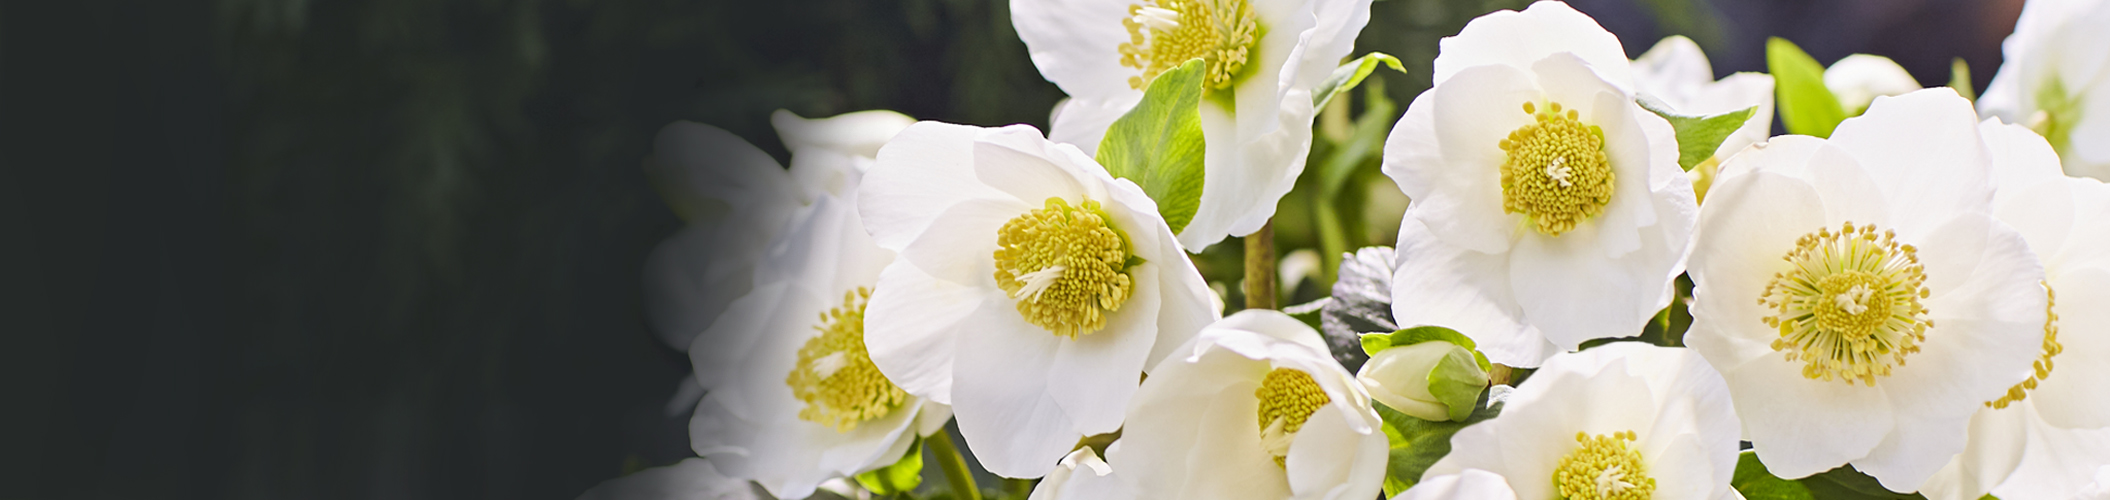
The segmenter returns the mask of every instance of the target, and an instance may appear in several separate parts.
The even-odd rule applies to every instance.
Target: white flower
[[[1978,103],[1981,113],[2025,125],[2046,137],[2058,153],[2068,174],[2110,180],[2110,96],[2110,52],[2110,7],[2110,0],[2033,0],[2026,3],[2016,25],[2015,32],[2002,43],[2003,63]]]
[[[1429,467],[1424,479],[1479,469],[1503,476],[1519,498],[1604,498],[1714,499],[1735,498],[1729,483],[1737,462],[1739,425],[1722,378],[1696,354],[1687,349],[1661,347],[1635,342],[1618,342],[1579,352],[1555,355],[1510,395],[1499,417],[1463,429],[1451,438],[1452,452]]]
[[[2110,384],[2110,311],[2099,306],[2110,299],[2110,187],[2094,180],[2063,176],[2057,155],[2045,140],[2026,128],[1988,120],[1980,126],[1994,161],[1994,216],[2017,230],[2043,263],[2052,319],[2042,326],[2040,352],[2031,377],[2010,387],[2005,395],[1986,403],[1971,420],[1968,445],[1921,490],[1931,498],[1974,500],[1989,492],[2004,498],[2068,498],[2089,484],[2096,469],[2110,462],[2110,404],[2101,395],[2102,387]]]
[[[1467,469],[1458,473],[1435,476],[1427,476],[1406,491],[1401,493],[1400,500],[1513,500],[1517,498],[1515,491],[1509,486],[1505,478],[1497,474],[1479,469]]]
[[[1274,214],[1278,200],[1294,186],[1311,144],[1313,88],[1327,78],[1350,50],[1369,17],[1370,0],[1011,0],[1012,22],[1042,74],[1071,96],[1054,114],[1050,139],[1077,146],[1090,157],[1110,124],[1136,104],[1152,78],[1195,57],[1207,60],[1206,91],[1200,111],[1206,149],[1204,186],[1198,211],[1178,237],[1190,251],[1198,252],[1228,236],[1256,232]]]
[[[1778,477],[1798,478],[1850,463],[1894,491],[1913,491],[1963,447],[1969,415],[2027,376],[2041,344],[2046,304],[2041,267],[2020,235],[1991,217],[1990,159],[1968,102],[1944,87],[1876,99],[1865,114],[1842,122],[1829,140],[1785,135],[1730,159],[1702,212],[1689,267],[1695,286],[1694,322],[1685,341],[1723,372],[1758,458]]]
[[[917,436],[939,431],[950,415],[946,407],[906,393],[874,367],[866,348],[872,330],[865,323],[867,305],[885,265],[894,259],[893,252],[879,248],[863,230],[853,200],[823,195],[756,272],[758,286],[731,306],[688,350],[700,384],[708,392],[690,422],[690,441],[697,453],[712,460],[729,476],[754,480],[779,499],[809,496],[819,482],[887,466],[904,455]]]
[[[1674,132],[1666,121],[1634,104],[1629,64],[1617,39],[1586,16],[1559,2],[1538,2],[1522,12],[1501,11],[1471,21],[1458,36],[1443,39],[1435,67],[1435,87],[1417,97],[1387,139],[1383,169],[1412,200],[1400,228],[1393,308],[1400,325],[1443,325],[1470,336],[1493,362],[1527,368],[1589,339],[1632,336],[1669,301],[1697,208],[1691,184],[1678,166]]]
[[[1037,483],[1027,500],[1096,500],[1131,497],[1132,493],[1128,491],[1109,465],[1089,447],[1080,447],[1063,458],[1053,470]],[[1110,453],[1120,445],[1118,441],[1108,447]]]
[[[854,190],[863,173],[876,161],[877,152],[888,140],[914,122],[912,118],[893,111],[875,110],[856,112],[820,119],[804,119],[787,110],[778,110],[771,117],[772,124],[792,155],[789,174],[798,188],[801,203],[810,203],[821,194],[843,195]]]
[[[1146,195],[1132,181],[1114,178],[1075,147],[1048,142],[1029,126],[986,128],[924,122],[909,127],[881,150],[878,162],[862,181],[860,206],[865,226],[879,244],[901,255],[880,277],[867,314],[868,346],[880,370],[910,393],[954,405],[961,434],[988,471],[1007,477],[1039,477],[1083,436],[1115,431],[1146,367],[1217,317],[1207,288]]]
[[[1158,365],[1128,409],[1128,423],[1107,460],[1120,477],[1134,486],[1137,499],[1369,499],[1380,493],[1387,463],[1387,439],[1380,420],[1360,385],[1331,357],[1317,332],[1291,317],[1272,310],[1246,310],[1211,325]]]
[[[1903,68],[1887,57],[1868,54],[1852,54],[1835,62],[1825,70],[1823,77],[1825,85],[1838,101],[1848,116],[1858,115],[1865,111],[1875,97],[1900,95],[1921,89],[1921,85]]]
[[[672,465],[647,469],[603,482],[579,496],[577,500],[754,500],[758,499],[747,481],[730,478],[720,474],[707,460],[700,458],[689,458]]]
[[[1768,137],[1773,116],[1774,84],[1772,76],[1761,73],[1740,72],[1717,81],[1707,58],[1698,45],[1684,35],[1664,38],[1632,63],[1637,93],[1654,97],[1681,113],[1692,115],[1713,115],[1757,107],[1745,123],[1715,150],[1714,157],[1723,160],[1752,144],[1763,141]]]

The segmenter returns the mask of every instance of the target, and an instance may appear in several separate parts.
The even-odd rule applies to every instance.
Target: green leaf
[[[1784,125],[1789,133],[1822,137],[1827,137],[1847,115],[1837,99],[1823,83],[1824,68],[1793,43],[1774,36],[1767,42],[1767,58],[1769,70],[1775,78],[1778,108]]]
[[[922,451],[922,438],[917,438],[902,458],[891,465],[857,475],[855,479],[859,484],[876,495],[888,495],[909,492],[919,486],[922,480],[921,472],[923,468]]]
[[[1960,57],[1952,58],[1951,76],[1948,86],[1955,90],[1959,95],[1975,103],[1976,96],[1969,67],[1966,61]]]
[[[1814,500],[1808,488],[1797,482],[1774,477],[1758,459],[1754,451],[1746,451],[1740,454],[1731,483],[1734,488],[1748,500]]]
[[[1387,498],[1395,497],[1418,482],[1430,466],[1450,452],[1450,438],[1458,431],[1472,424],[1487,420],[1499,415],[1503,405],[1499,403],[1486,404],[1490,390],[1483,393],[1471,414],[1463,421],[1435,422],[1412,417],[1382,405],[1372,405],[1381,417],[1390,444],[1386,477],[1383,487]]]
[[[1649,99],[1637,99],[1637,103],[1649,111],[1663,118],[1673,126],[1680,153],[1678,163],[1683,170],[1690,171],[1698,164],[1709,159],[1726,139],[1740,128],[1756,110],[1756,106],[1726,113],[1700,116],[1679,114],[1663,103]]]
[[[1477,352],[1459,348],[1449,350],[1427,375],[1427,388],[1438,400],[1447,406],[1449,421],[1463,421],[1469,418],[1482,391],[1488,387],[1488,367],[1480,364],[1486,362]]]
[[[1146,90],[1142,100],[1111,125],[1099,145],[1095,158],[1113,176],[1131,180],[1156,202],[1160,213],[1173,232],[1178,233],[1192,220],[1198,209],[1204,182],[1204,141],[1198,109],[1202,97],[1205,66],[1201,59],[1194,59],[1155,78]]]
[[[1340,66],[1317,86],[1313,90],[1313,109],[1322,109],[1337,94],[1344,92],[1355,87],[1374,71],[1380,62],[1402,73],[1406,73],[1403,64],[1395,57],[1379,52],[1371,52]]]
[[[1877,479],[1861,473],[1850,464],[1802,479],[1797,482],[1808,488],[1814,498],[1826,500],[1925,500],[1924,495],[1893,492],[1883,487]]]

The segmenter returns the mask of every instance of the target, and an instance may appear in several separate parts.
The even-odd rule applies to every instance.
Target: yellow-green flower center
[[[1562,500],[1649,500],[1657,486],[1655,479],[1650,477],[1641,455],[1631,444],[1638,438],[1631,430],[1607,435],[1592,436],[1579,432],[1576,437],[1579,447],[1561,458],[1553,479]]]
[[[2025,118],[2023,124],[2045,138],[2062,158],[2072,158],[2070,149],[2073,130],[2083,109],[2080,97],[2067,92],[2061,77],[2056,74],[2046,74],[2034,95],[2034,103],[2037,109],[2031,116]]]
[[[2055,311],[2055,293],[2048,283],[2044,283],[2047,300],[2047,319],[2044,326],[2044,336],[2042,340],[2040,357],[2033,365],[2034,371],[2030,377],[2012,387],[2000,398],[1994,401],[1987,402],[1986,406],[1997,409],[2003,409],[2018,401],[2025,399],[2029,390],[2034,390],[2042,380],[2047,379],[2053,369],[2053,357],[2063,352],[2063,345],[2059,343],[2057,337],[2059,330],[2057,323],[2058,317]]]
[[[1000,228],[998,236],[999,249],[994,253],[996,283],[1017,301],[1016,308],[1026,321],[1069,338],[1098,331],[1107,325],[1109,315],[1119,310],[1132,293],[1133,283],[1128,270],[1142,261],[1133,256],[1125,234],[1115,227],[1098,202],[1086,200],[1075,208],[1059,197],[1050,197],[1041,208],[1011,219]]]
[[[806,404],[797,415],[802,419],[831,427],[842,433],[853,430],[859,423],[883,417],[906,401],[909,395],[889,381],[873,364],[866,349],[863,326],[864,310],[871,293],[868,288],[860,287],[845,294],[843,305],[820,314],[819,336],[808,339],[798,352],[797,363],[786,379],[795,397]]]
[[[1762,320],[1779,331],[1780,337],[1771,343],[1773,350],[1785,352],[1787,361],[1804,360],[1803,376],[1811,379],[1859,381],[1873,387],[1876,377],[1887,376],[1925,341],[1925,330],[1933,325],[1920,301],[1931,293],[1924,285],[1925,277],[1913,246],[1898,243],[1892,230],[1878,234],[1873,224],[1859,227],[1847,221],[1836,234],[1825,227],[1804,236],[1784,258],[1793,267],[1785,273],[1776,273],[1758,301],[1776,312]]]
[[[1284,465],[1289,446],[1294,435],[1313,414],[1332,400],[1309,373],[1291,368],[1275,368],[1266,374],[1255,395],[1259,402],[1257,413],[1263,447],[1279,465]]]
[[[1205,59],[1207,75],[1205,85],[1210,89],[1224,89],[1230,87],[1254,54],[1261,31],[1258,19],[1246,0],[1145,0],[1145,3],[1131,4],[1123,24],[1131,36],[1130,41],[1118,46],[1122,66],[1139,69],[1141,74],[1129,78],[1131,88],[1143,89],[1158,75],[1195,58]]]
[[[1577,110],[1566,110],[1556,101],[1540,111],[1532,102],[1522,104],[1523,112],[1533,115],[1535,121],[1511,132],[1498,146],[1507,153],[1501,169],[1504,212],[1525,214],[1541,233],[1554,236],[1573,229],[1577,224],[1601,213],[1612,197],[1614,174],[1605,155],[1603,132],[1598,126],[1581,123]]]

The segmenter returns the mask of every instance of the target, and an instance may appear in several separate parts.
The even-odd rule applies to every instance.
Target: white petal
[[[1499,11],[1472,20],[1458,35],[1441,39],[1439,55],[1434,63],[1433,81],[1440,85],[1469,67],[1491,64],[1503,64],[1524,69],[1547,55],[1563,52],[1574,52],[1607,79],[1622,88],[1631,88],[1633,80],[1625,52],[1617,38],[1602,28],[1596,21],[1561,2],[1535,2],[1523,12]]]
[[[1067,94],[1084,99],[1117,100],[1142,91],[1129,88],[1129,76],[1140,76],[1139,70],[1121,66],[1118,47],[1130,38],[1121,21],[1128,17],[1127,8],[1132,2],[1121,0],[1015,0],[1010,3],[1011,19],[1020,39],[1026,44],[1032,60],[1043,76],[1060,87]]]
[[[1487,66],[1468,69],[1426,93],[1417,99],[1388,140],[1386,171],[1413,201],[1406,216],[1424,222],[1434,234],[1455,245],[1486,253],[1505,252],[1521,225],[1520,217],[1503,213],[1499,170],[1506,157],[1498,144],[1513,131],[1533,120],[1521,107],[1525,102],[1537,102],[1541,96],[1527,72],[1508,66]],[[1441,157],[1404,156],[1396,163],[1389,157],[1405,148],[1420,148],[1434,145]],[[1421,122],[1413,108],[1427,105],[1430,121]],[[1417,136],[1432,133],[1434,140]]]
[[[693,339],[723,313],[728,303],[752,290],[755,262],[760,259],[764,244],[755,240],[763,238],[744,224],[693,224],[680,230],[656,246],[647,257],[642,279],[647,289],[643,296],[647,318],[663,343],[684,351]]]
[[[1748,437],[1762,462],[1776,477],[1796,479],[1829,470],[1866,455],[1886,436],[1892,433],[1898,417],[1882,387],[1851,386],[1841,381],[1810,380],[1801,376],[1802,361],[1786,361],[1778,352],[1751,361],[1724,373]]]
[[[1602,234],[1595,225],[1584,225],[1555,238],[1531,233],[1520,239],[1509,255],[1510,287],[1524,315],[1556,346],[1572,350],[1585,340],[1634,336],[1639,333],[1646,322],[1669,301],[1661,292],[1672,277],[1667,272],[1676,259],[1675,254],[1653,259],[1613,259],[1605,257],[1593,238]],[[1660,247],[1634,253],[1659,255],[1669,252]],[[1668,245],[1658,237],[1648,241],[1658,247]]]
[[[664,126],[655,138],[653,157],[644,163],[646,172],[676,211],[686,218],[695,218],[708,200],[715,200],[737,208],[766,203],[790,203],[795,197],[787,172],[764,152],[739,137],[713,126],[683,121]]]
[[[1437,239],[1417,220],[1409,218],[1402,221],[1392,293],[1393,315],[1402,327],[1429,325],[1446,326],[1470,337],[1491,361],[1517,367],[1534,367],[1560,349],[1547,341],[1537,328],[1525,324],[1522,311],[1514,298],[1506,255],[1484,254],[1453,246]]]
[[[1156,368],[1140,389],[1130,409],[1118,450],[1109,450],[1109,463],[1137,483],[1139,498],[1288,498],[1291,494],[1281,468],[1261,449],[1257,416],[1258,402],[1252,394],[1269,368],[1267,362],[1242,356],[1233,351],[1211,348],[1212,333],[1203,333],[1181,351],[1196,353],[1193,357],[1172,357]]]
[[[1036,130],[1026,126],[1014,126],[986,131],[974,147],[974,170],[978,180],[1017,199],[1029,207],[1040,209],[1048,198],[1062,198],[1074,205],[1080,203],[1080,198],[1088,195],[1085,186],[1063,168],[1044,156],[1047,143]]]
[[[1980,131],[1992,162],[1992,173],[1996,190],[1996,204],[2004,202],[2011,190],[2027,187],[2038,183],[2064,178],[2057,154],[2043,137],[2022,126],[2003,123],[1996,119],[1988,119],[1980,124]]]
[[[1774,273],[1789,270],[1782,257],[1795,248],[1796,239],[1825,224],[1822,202],[1812,186],[1793,178],[1768,172],[1757,172],[1721,179],[1702,211],[1694,240],[1689,273],[1694,282],[1693,323],[1684,340],[1724,373],[1775,353],[1769,344],[1779,333],[1761,321],[1769,312],[1756,302]],[[1747,159],[1757,161],[1776,153],[1792,153],[1776,146],[1740,154],[1731,164]]]
[[[1080,435],[1096,435],[1117,430],[1145,367],[1154,342],[1159,339],[1155,321],[1159,315],[1161,298],[1155,286],[1138,287],[1119,312],[1115,312],[1104,330],[1079,336],[1073,340],[1064,337],[1058,345],[1053,367],[1048,374],[1047,389],[1050,395],[1070,417]],[[1137,283],[1158,283],[1159,266],[1144,265],[1133,269],[1131,276]],[[1034,327],[1038,334],[1055,336],[1045,330]]]
[[[1852,54],[1839,60],[1826,69],[1823,76],[1825,85],[1838,99],[1848,112],[1869,107],[1876,97],[1901,95],[1918,90],[1922,87],[1907,71],[1887,57],[1865,54]]]
[[[1044,474],[1083,436],[1048,386],[1062,342],[1069,341],[1023,321],[1010,301],[992,295],[965,323],[976,325],[976,331],[954,335],[958,354],[954,361],[953,409],[962,435],[985,469],[1004,477],[1029,478]]]
[[[982,328],[968,317],[982,305],[985,293],[976,286],[935,279],[908,261],[897,261],[884,270],[867,305],[865,320],[867,350],[876,367],[891,381],[911,394],[949,405],[952,400],[954,359],[953,340],[954,336],[978,334]]]
[[[2102,395],[2102,388],[2110,385],[2110,309],[2099,305],[2110,304],[2110,272],[2099,267],[2063,273],[2053,284],[2057,299],[2055,309],[2059,316],[2060,336],[2063,352],[2054,358],[2054,371],[2029,396],[2044,420],[2054,427],[2074,429],[2110,427],[2110,403]]]
[[[2002,498],[2072,498],[2083,493],[2092,483],[2099,484],[2109,475],[2102,471],[2110,461],[2110,429],[2067,430],[2048,428],[2037,422],[2030,429],[2025,455],[2013,474],[1991,491]]]
[[[1863,115],[1841,123],[1829,141],[1851,153],[1876,181],[1890,201],[1899,234],[1913,235],[1930,229],[1941,220],[1924,220],[1921,215],[1947,214],[1959,211],[1986,211],[1991,199],[1991,178],[1988,155],[1978,135],[1977,122],[1968,102],[1947,88],[1934,88],[1876,100]]]
[[[1502,476],[1479,469],[1467,469],[1457,474],[1453,474],[1430,477],[1425,476],[1422,481],[1401,494],[1401,500],[1514,500],[1517,495]]]
[[[811,119],[802,118],[787,110],[779,109],[771,115],[771,123],[788,150],[799,150],[809,148],[820,148],[847,154],[875,158],[882,145],[913,123],[914,119],[897,112],[885,110],[874,110],[848,113],[825,118]]]
[[[1291,490],[1297,498],[1345,500],[1375,498],[1382,489],[1387,461],[1387,441],[1376,420],[1350,422],[1334,413],[1322,411],[1314,414],[1296,434],[1285,461],[1285,470]],[[1348,402],[1342,401],[1328,407],[1341,407]],[[1351,427],[1363,427],[1360,433]]]
[[[2021,407],[1999,410],[1984,408],[1973,415],[1969,428],[1969,442],[1964,450],[1951,459],[1944,467],[1919,488],[1919,492],[1934,500],[1977,500],[2008,477],[2022,458],[2026,438],[2025,429],[2028,423]]]
[[[932,122],[919,122],[904,130],[880,150],[877,162],[860,182],[858,205],[867,230],[881,247],[898,251],[920,236],[936,217],[960,202],[974,198],[1001,199],[1005,195],[976,181],[972,145],[980,128]]]
[[[1109,126],[1125,114],[1134,106],[1136,99],[1120,101],[1105,101],[1073,97],[1058,104],[1052,117],[1048,140],[1073,145],[1082,151],[1096,155],[1100,142]]]

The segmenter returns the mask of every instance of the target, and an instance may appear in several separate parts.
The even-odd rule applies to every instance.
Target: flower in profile
[[[1848,116],[1858,115],[1864,112],[1876,97],[1901,95],[1923,88],[1906,70],[1889,58],[1870,54],[1852,54],[1835,62],[1825,70],[1823,77],[1826,88],[1832,93]]]
[[[890,465],[910,450],[917,436],[938,432],[951,414],[945,406],[908,394],[875,367],[868,351],[867,309],[883,268],[895,254],[877,246],[863,230],[853,200],[823,194],[779,243],[775,244],[757,274],[755,290],[735,301],[688,349],[699,383],[707,392],[692,418],[689,431],[692,449],[715,463],[728,476],[756,481],[777,498],[804,498],[820,483]]]
[[[953,405],[962,435],[987,470],[1006,477],[1038,477],[1083,438],[1120,429],[1122,413],[1146,368],[1218,316],[1208,289],[1148,197],[1132,181],[1114,178],[1075,147],[1049,142],[1029,126],[986,128],[924,122],[910,126],[885,147],[860,187],[860,214],[877,244],[901,255],[880,276],[866,312],[867,346],[878,369],[908,393]]]
[[[1399,235],[1392,307],[1400,325],[1441,325],[1469,335],[1493,362],[1527,368],[1590,339],[1632,336],[1671,300],[1673,278],[1678,275],[1697,208],[1692,186],[1679,166],[1674,132],[1665,120],[1635,105],[1630,65],[1617,39],[1586,16],[1559,2],[1538,2],[1521,12],[1501,11],[1471,21],[1458,36],[1443,39],[1435,65],[1435,86],[1415,99],[1386,142],[1383,169],[1411,199]]]
[[[2041,333],[2041,350],[2029,377],[2008,388],[2006,393],[1988,402],[1971,419],[1968,445],[1920,490],[1930,498],[1974,500],[1990,492],[2002,498],[2070,498],[2090,483],[2097,468],[2110,462],[2110,402],[2101,397],[2101,388],[2110,384],[2110,313],[2095,305],[2110,301],[2110,187],[2092,179],[2066,177],[2061,173],[2059,158],[2044,139],[2024,127],[1988,120],[1980,126],[1994,161],[1994,217],[2016,229],[2042,262],[2049,309]]]
[[[1738,455],[1739,423],[1722,378],[1699,356],[1688,349],[1660,347],[1636,342],[1617,342],[1579,352],[1556,355],[1511,393],[1499,417],[1464,428],[1451,438],[1452,452],[1428,468],[1424,480],[1463,474],[1456,487],[1427,481],[1410,489],[1406,497],[1417,497],[1413,489],[1457,487],[1489,481],[1470,479],[1474,469],[1502,476],[1518,498],[1619,499],[1739,499],[1730,486]]]
[[[2110,0],[2032,0],[2025,4],[2014,31],[2002,44],[2003,63],[1977,104],[1982,114],[2026,126],[2047,138],[2060,157],[2066,174],[2110,180],[2110,96],[2110,66],[2103,54],[2110,53],[2110,38],[2103,28],[2110,25]]]
[[[1370,0],[1012,0],[1012,22],[1042,74],[1071,97],[1056,109],[1049,138],[1081,148],[1088,155],[1094,154],[1109,125],[1133,107],[1154,77],[1197,57],[1206,61],[1205,92],[1200,111],[1205,142],[1205,178],[1198,211],[1177,237],[1191,251],[1198,252],[1227,236],[1249,234],[1264,226],[1303,169],[1311,142],[1314,90],[1349,53],[1369,17]]]
[[[581,495],[577,500],[757,500],[758,498],[747,481],[730,478],[721,474],[705,459],[692,457],[668,466],[650,468],[618,478],[605,481]]]
[[[1785,135],[1730,159],[1703,209],[1690,263],[1695,301],[1686,342],[1722,372],[1758,458],[1777,476],[1795,479],[1849,463],[1894,491],[1913,491],[1963,447],[1970,414],[2027,377],[2043,343],[2047,301],[2041,267],[2022,236],[1992,217],[1991,161],[1969,102],[1944,87],[1876,99],[1865,114],[1843,121],[1829,139]]]
[[[1159,364],[1127,410],[1128,420],[1116,448],[1109,450],[1108,462],[1134,490],[1138,499],[1374,499],[1381,490],[1387,462],[1387,438],[1380,419],[1360,385],[1331,357],[1318,333],[1294,318],[1272,310],[1246,310],[1211,325]]]

